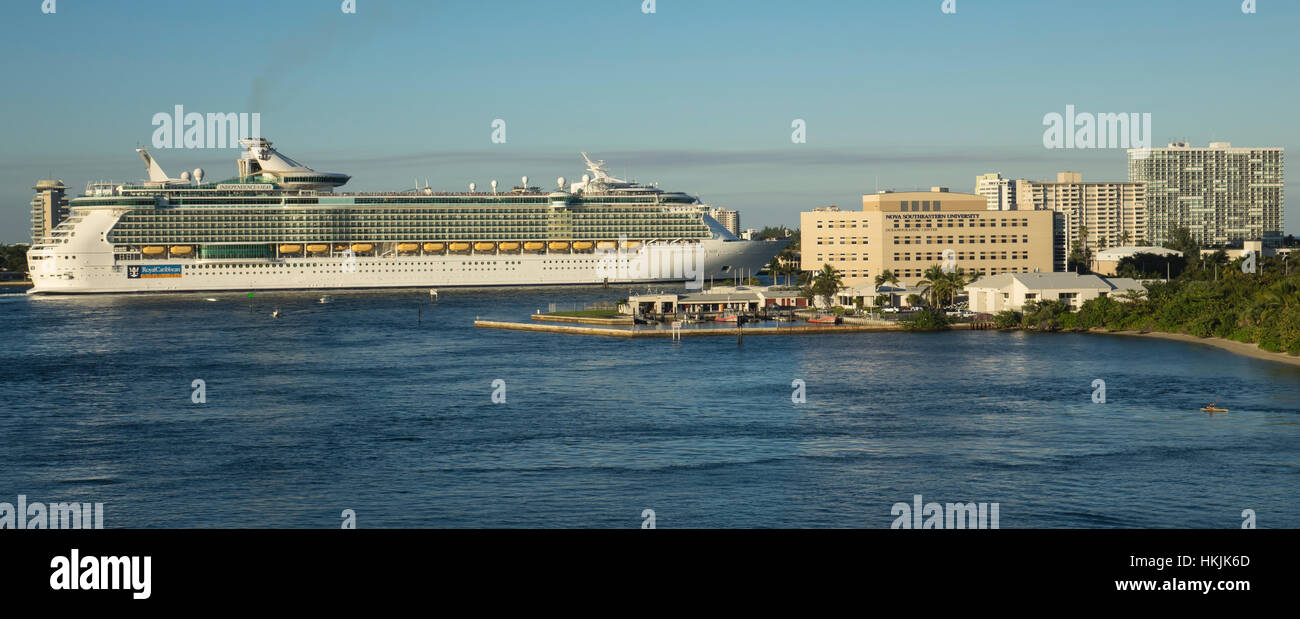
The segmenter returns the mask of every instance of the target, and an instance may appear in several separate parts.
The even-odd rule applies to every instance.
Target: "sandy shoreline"
[[[1300,367],[1300,357],[1290,355],[1284,352],[1271,352],[1260,349],[1257,344],[1240,342],[1216,337],[1203,338],[1186,334],[1168,333],[1164,332],[1112,331],[1104,329],[1090,329],[1090,333],[1144,337],[1170,340],[1214,346],[1232,353],[1253,358],[1284,363]]]

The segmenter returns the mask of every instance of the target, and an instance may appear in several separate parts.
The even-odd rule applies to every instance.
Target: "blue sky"
[[[956,0],[956,14],[942,14],[940,0],[657,0],[655,14],[642,13],[642,0],[438,1],[356,0],[357,14],[342,14],[340,0],[185,2],[153,0],[56,0],[55,14],[41,14],[41,0],[9,0],[0,23],[0,76],[5,87],[0,166],[0,242],[27,241],[31,187],[38,178],[59,177],[79,192],[89,179],[136,180],[145,173],[132,148],[151,142],[153,115],[179,104],[194,112],[260,112],[262,132],[287,154],[319,170],[351,173],[353,190],[408,189],[415,179],[449,191],[496,178],[508,187],[526,174],[539,185],[582,175],[579,150],[607,160],[615,173],[698,194],[711,203],[741,210],[743,226],[797,225],[799,211],[829,204],[858,206],[863,192],[942,185],[971,192],[976,174],[996,171],[1016,178],[1051,179],[1058,170],[1082,171],[1086,180],[1125,180],[1124,151],[1043,149],[1043,116],[1072,104],[1081,112],[1151,112],[1153,143],[1230,141],[1237,145],[1295,147],[1300,4],[1291,0],[1258,0],[1256,14],[1243,14],[1240,0]],[[233,176],[236,150],[155,150],[154,155],[171,175],[202,165],[210,178]],[[1300,232],[1300,201],[1287,201],[1286,232]],[[507,143],[491,143],[493,118],[507,122]],[[791,143],[791,121],[807,122],[807,143]]]

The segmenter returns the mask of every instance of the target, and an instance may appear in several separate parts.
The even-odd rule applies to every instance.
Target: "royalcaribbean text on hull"
[[[387,193],[334,193],[350,176],[315,171],[276,151],[267,139],[244,139],[236,178],[204,184],[202,169],[171,179],[145,149],[137,149],[147,165],[149,179],[135,184],[94,183],[69,205],[70,215],[27,252],[34,294],[372,288],[442,286],[568,285],[651,282],[685,282],[689,285],[758,272],[786,244],[781,241],[741,241],[715,221],[697,197],[610,177],[603,162],[585,158],[590,173],[566,188],[562,177],[552,193],[525,185],[506,191],[477,192],[433,192],[429,188]]]

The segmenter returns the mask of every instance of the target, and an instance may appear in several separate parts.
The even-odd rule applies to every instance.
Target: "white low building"
[[[1128,278],[1111,278],[1073,273],[1009,273],[984,277],[966,286],[971,311],[983,313],[994,313],[1005,310],[1020,311],[1027,302],[1042,300],[1061,300],[1076,310],[1087,300],[1104,296],[1118,295],[1130,290],[1146,291],[1144,286],[1136,280]]]

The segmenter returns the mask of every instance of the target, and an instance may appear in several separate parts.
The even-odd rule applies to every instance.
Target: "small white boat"
[[[322,297],[317,301],[322,304],[332,303],[335,300],[331,296],[327,295]]]
[[[205,301],[210,302],[215,302],[219,299],[213,298],[206,298]]]
[[[281,313],[280,309],[276,307],[271,314],[272,318],[276,318],[280,317]]]

